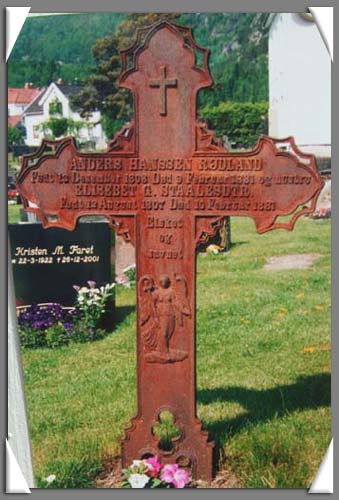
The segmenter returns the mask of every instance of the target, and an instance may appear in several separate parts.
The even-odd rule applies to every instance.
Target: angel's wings
[[[188,298],[188,288],[187,283],[184,277],[180,275],[176,275],[175,278],[174,290],[175,292],[175,302],[176,316],[180,326],[184,325],[183,324],[183,317],[186,316],[191,317],[191,311]]]
[[[144,275],[139,281],[139,292],[138,297],[140,305],[139,312],[140,323],[142,334],[143,339],[146,345],[150,348],[154,349],[157,343],[157,338],[155,324],[155,312],[153,299],[152,294],[155,288],[154,281],[152,277],[148,275]]]
[[[153,315],[153,304],[152,293],[154,289],[154,279],[150,276],[146,275],[139,280],[139,292],[138,296],[140,303],[140,320],[141,326],[145,325]]]

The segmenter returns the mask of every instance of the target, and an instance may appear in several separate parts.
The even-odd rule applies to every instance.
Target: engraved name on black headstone
[[[9,224],[9,231],[16,300],[17,306],[37,303],[56,302],[66,306],[73,306],[76,295],[73,284],[83,285],[89,280],[93,280],[100,286],[111,281],[111,232],[108,224],[99,222],[80,223],[75,231],[71,232],[58,228],[43,229],[42,225],[38,223],[29,224]]]

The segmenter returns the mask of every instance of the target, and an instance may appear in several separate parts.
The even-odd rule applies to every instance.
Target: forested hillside
[[[120,22],[126,18],[126,14],[116,13],[84,13],[76,15],[68,15],[33,17],[27,19],[11,55],[8,66],[8,86],[21,87],[28,81],[37,86],[43,86],[61,77],[66,83],[72,83],[77,79],[84,82],[93,69],[94,61],[91,50],[95,40],[115,33]],[[215,84],[213,91],[205,90],[200,97],[200,104],[216,105],[220,101],[255,102],[267,100],[268,94],[267,69],[267,34],[264,27],[266,14],[216,13],[181,14],[178,22],[192,27],[197,41],[200,45],[211,49],[210,65]]]
[[[94,61],[91,50],[95,40],[109,34],[115,33],[117,26],[126,14],[114,13],[81,13],[83,14],[34,17],[28,17],[17,40],[10,57],[8,67],[8,85],[14,87],[21,87],[27,82],[31,82],[36,86],[43,86],[61,77],[66,83],[71,83],[76,79],[83,80],[90,72]]]

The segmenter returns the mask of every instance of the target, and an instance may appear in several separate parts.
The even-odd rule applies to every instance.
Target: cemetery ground
[[[257,236],[251,219],[231,218],[233,247],[229,253],[220,255],[202,254],[198,256],[197,273],[197,411],[204,425],[219,446],[219,487],[266,488],[304,488],[309,487],[331,440],[330,392],[330,220],[298,219],[294,232],[280,230]],[[119,457],[119,439],[136,410],[135,289],[118,286],[116,292],[117,312],[116,329],[103,340],[87,344],[76,344],[66,347],[23,351],[23,362],[30,431],[37,487],[48,487],[45,477],[54,473],[57,477],[51,487],[78,487],[109,486],[109,470]],[[267,257],[308,253],[320,255],[310,267],[285,270],[268,270],[263,267]],[[166,431],[172,432],[169,423]]]
[[[12,205],[8,205],[8,223],[15,223],[19,222],[20,218],[20,210],[22,207],[23,206],[18,204],[14,204]]]

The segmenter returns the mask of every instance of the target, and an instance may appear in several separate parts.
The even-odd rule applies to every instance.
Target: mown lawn
[[[330,221],[314,221],[304,218],[297,222],[294,232],[280,230],[258,236],[250,219],[232,218],[232,250],[226,255],[199,255],[197,282],[197,385],[198,415],[220,447],[220,466],[236,476],[244,488],[304,488],[310,485],[331,439],[330,397]],[[35,469],[39,485],[44,485],[40,478],[56,473],[59,484],[65,487],[91,486],[91,474],[99,469],[105,457],[119,454],[119,438],[136,409],[135,346],[135,289],[117,288],[117,326],[114,332],[101,341],[52,350],[24,351],[23,358],[29,419]],[[263,269],[266,256],[306,253],[322,254],[312,268],[283,271],[267,271]]]
[[[17,204],[13,205],[8,204],[8,222],[11,223],[18,223],[20,219],[20,208],[22,208],[22,205]]]

